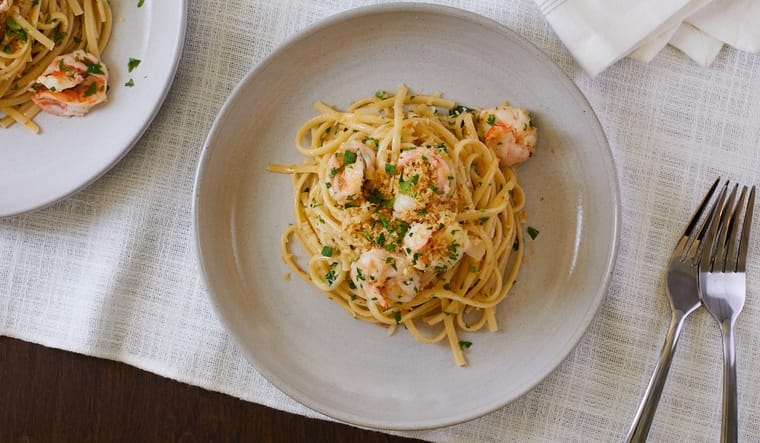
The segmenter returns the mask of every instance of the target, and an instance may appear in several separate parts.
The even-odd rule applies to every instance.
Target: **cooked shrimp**
[[[401,169],[399,188],[400,192],[396,195],[394,203],[394,216],[401,218],[405,215],[417,210],[425,205],[429,201],[445,201],[453,190],[453,183],[454,177],[452,169],[447,161],[433,149],[428,147],[421,147],[401,152],[396,166]]]
[[[106,100],[106,94],[108,79],[108,72],[106,67],[97,57],[81,49],[68,54],[56,57],[43,73],[37,80],[39,84],[37,91],[31,95],[31,100],[44,111],[59,116],[83,116],[94,106]]]
[[[367,300],[386,308],[392,303],[405,303],[414,299],[420,288],[420,276],[408,260],[402,255],[391,253],[384,249],[376,248],[363,252],[358,260],[351,265],[351,277],[355,285],[363,289]]]
[[[413,223],[408,230],[403,240],[403,246],[408,258],[416,269],[423,270],[432,270],[436,272],[443,272],[458,262],[462,257],[472,246],[467,233],[459,223],[455,223],[438,227],[427,223]]]
[[[328,159],[329,174],[329,191],[334,200],[341,202],[351,200],[360,195],[365,175],[371,175],[374,169],[375,155],[374,151],[358,140],[352,140],[342,144],[335,154]]]
[[[503,167],[510,167],[518,165],[531,157],[535,151],[537,139],[537,132],[532,123],[529,113],[525,110],[506,105],[481,111],[479,119],[482,133],[484,134],[483,142],[497,154]]]

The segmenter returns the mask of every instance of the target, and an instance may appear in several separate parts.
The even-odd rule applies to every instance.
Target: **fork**
[[[707,221],[715,210],[715,204],[710,210],[710,214],[700,223],[706,208],[716,189],[720,179],[718,178],[707,193],[687,225],[670,258],[666,278],[666,290],[671,310],[671,320],[667,335],[658,361],[625,442],[645,443],[663,389],[685,318],[701,305],[697,285],[697,276],[699,256],[698,251],[707,227]]]
[[[705,307],[719,323],[722,337],[724,361],[723,370],[723,392],[721,438],[721,442],[736,442],[738,437],[736,364],[734,334],[734,327],[736,320],[744,305],[746,293],[746,260],[755,196],[755,186],[751,188],[745,210],[744,205],[747,187],[743,186],[738,202],[734,202],[739,185],[735,185],[727,202],[723,203],[725,196],[725,188],[721,198],[721,211],[713,214],[708,234],[703,245],[699,269],[699,284],[700,296]],[[740,218],[744,210],[743,222]]]

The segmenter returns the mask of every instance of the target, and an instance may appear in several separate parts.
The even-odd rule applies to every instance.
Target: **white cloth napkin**
[[[46,209],[0,220],[0,334],[84,354],[121,361],[167,377],[309,417],[324,417],[292,400],[269,383],[248,362],[216,316],[201,280],[193,249],[192,210],[193,179],[203,141],[220,107],[241,78],[290,36],[317,21],[348,8],[375,3],[370,0],[305,0],[216,2],[189,0],[187,37],[176,80],[161,112],[135,148],[111,171],[88,188]],[[758,182],[760,116],[760,56],[725,48],[720,63],[705,71],[673,51],[664,51],[651,66],[623,59],[595,79],[585,75],[530,0],[439,0],[443,4],[460,7],[490,17],[526,37],[562,67],[583,92],[602,123],[615,158],[621,183],[622,224],[619,254],[607,297],[587,333],[558,369],[526,395],[482,418],[447,428],[399,434],[437,442],[606,442],[623,440],[657,359],[670,318],[663,285],[663,270],[677,235],[707,186],[717,175],[747,182]],[[721,398],[721,344],[717,326],[709,315],[700,309],[686,323],[649,439],[658,442],[711,442],[719,439]],[[760,247],[760,229],[754,230],[750,249],[747,303],[737,323],[740,441],[756,441],[760,431]]]
[[[591,75],[596,75],[618,60],[626,56],[644,62],[650,62],[668,44],[680,50],[701,66],[709,66],[716,57],[724,43],[747,52],[758,52],[760,48],[760,2],[752,0],[653,0],[634,2],[619,0],[602,2],[594,0],[534,0],[556,32],[582,67]]]
[[[738,49],[749,52],[756,53],[760,51],[760,0],[714,0],[713,2],[688,19],[689,23],[718,40],[722,41]]]
[[[584,69],[593,76],[599,73],[618,60],[624,57],[652,38],[677,27],[681,22],[711,0],[644,0],[633,2],[626,0],[534,0],[559,37]]]

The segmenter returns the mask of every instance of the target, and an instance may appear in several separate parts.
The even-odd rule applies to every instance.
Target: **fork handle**
[[[668,332],[662,348],[661,354],[648,385],[626,440],[627,443],[645,443],[664,387],[671,363],[685,318],[689,314],[679,311],[673,311],[671,315],[671,320]]]
[[[720,327],[723,339],[724,364],[723,379],[723,392],[721,438],[721,442],[726,443],[735,443],[738,439],[738,419],[736,370],[734,332],[734,325],[732,320],[727,320],[722,322]]]

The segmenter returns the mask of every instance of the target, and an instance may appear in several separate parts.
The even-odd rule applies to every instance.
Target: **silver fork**
[[[671,319],[669,329],[658,361],[625,442],[645,442],[663,389],[680,334],[683,323],[687,316],[701,305],[697,285],[697,266],[699,259],[698,250],[705,233],[709,214],[701,224],[700,221],[709,202],[716,189],[720,179],[717,179],[707,193],[686,227],[670,258],[667,271],[666,290],[671,310]],[[714,205],[709,213],[716,211]]]
[[[723,369],[723,392],[721,438],[721,442],[736,442],[738,437],[736,365],[734,335],[735,322],[745,303],[746,289],[745,275],[747,251],[755,197],[755,186],[751,188],[746,206],[744,206],[747,187],[743,186],[738,202],[735,202],[738,185],[735,185],[725,205],[725,187],[720,199],[721,211],[713,213],[708,234],[704,241],[699,268],[699,288],[702,301],[708,311],[718,321],[723,341],[724,364]],[[741,221],[742,211],[745,215]]]

